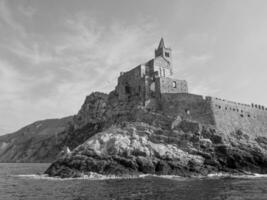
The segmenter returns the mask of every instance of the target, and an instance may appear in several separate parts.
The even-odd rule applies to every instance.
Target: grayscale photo
[[[267,11],[267,1],[262,0],[83,0],[0,0],[0,200],[267,200]]]

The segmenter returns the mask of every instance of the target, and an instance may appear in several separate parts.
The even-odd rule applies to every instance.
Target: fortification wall
[[[187,119],[195,121],[197,121],[204,124],[215,125],[215,123],[213,113],[211,106],[211,103],[202,96],[200,95],[191,94],[187,93],[178,93],[174,94],[168,93],[164,93],[166,94],[161,94],[160,103],[160,107],[165,114],[171,117],[181,116],[183,119]]]
[[[249,135],[254,137],[261,136],[267,136],[267,108],[263,106],[253,104],[249,105],[212,97],[208,97],[204,98],[203,96],[193,94],[185,93],[178,93],[174,94],[168,93],[163,93],[160,97],[160,107],[162,111],[171,117],[174,117],[178,115],[185,119],[193,120],[205,124],[215,125],[219,130],[225,133],[230,133],[235,131],[240,130]]]
[[[218,129],[224,132],[230,133],[237,130],[241,130],[246,133],[253,136],[267,136],[267,109],[263,106],[244,104],[239,103],[222,99],[210,97],[207,97],[211,103],[211,105],[214,115],[215,122]]]

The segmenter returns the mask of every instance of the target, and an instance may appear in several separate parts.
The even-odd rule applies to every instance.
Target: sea
[[[192,200],[267,200],[267,175],[260,175],[234,176],[222,174],[214,174],[207,177],[201,177],[185,178],[174,176],[159,176],[147,175],[136,177],[109,177],[93,175],[94,176],[85,176],[81,178],[68,179],[52,178],[42,174],[50,164],[26,163],[0,163],[0,200],[115,200],[119,199],[136,200]]]

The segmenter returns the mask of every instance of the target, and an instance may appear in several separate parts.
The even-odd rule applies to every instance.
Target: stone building
[[[261,105],[253,104],[245,104],[209,96],[205,97],[200,95],[188,93],[188,88],[186,80],[178,80],[173,78],[172,51],[170,48],[165,47],[164,40],[161,39],[158,47],[155,51],[155,57],[147,62],[138,66],[127,72],[122,72],[118,79],[118,83],[116,90],[120,100],[124,101],[128,101],[134,98],[138,99],[145,105],[146,101],[149,100],[154,99],[158,108],[160,108],[162,112],[169,116],[175,117],[179,116],[183,119],[187,119],[205,124],[212,125],[223,132],[229,133],[240,130],[253,136],[267,136],[267,108]]]
[[[188,88],[186,80],[179,80],[172,77],[173,73],[172,58],[172,49],[165,47],[163,38],[161,38],[158,48],[155,51],[155,58],[154,58],[143,64],[141,64],[129,71],[121,73],[118,79],[118,84],[116,88],[120,100],[126,100],[132,97],[138,97],[142,100],[143,104],[147,99],[154,98],[158,99],[164,93],[188,93]]]

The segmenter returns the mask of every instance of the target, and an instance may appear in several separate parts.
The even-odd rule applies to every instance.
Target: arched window
[[[177,88],[177,84],[174,80],[172,84],[173,88]]]
[[[185,113],[188,115],[190,115],[190,110],[189,109],[185,109]]]

